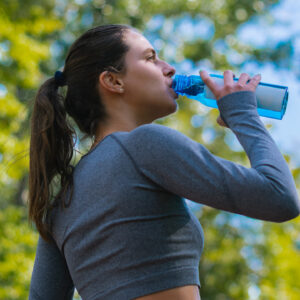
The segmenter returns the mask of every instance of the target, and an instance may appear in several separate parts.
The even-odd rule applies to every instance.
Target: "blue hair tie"
[[[54,77],[55,81],[57,85],[58,86],[62,86],[66,85],[66,82],[65,77],[63,73],[64,72],[59,71],[56,71]]]

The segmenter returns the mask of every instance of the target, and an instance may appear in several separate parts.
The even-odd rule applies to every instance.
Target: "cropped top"
[[[251,163],[251,169],[214,155],[203,146],[175,129],[156,124],[144,124],[129,132],[119,131],[106,136],[91,152],[81,158],[74,170],[74,191],[70,206],[62,211],[58,206],[51,211],[52,231],[53,242],[48,243],[39,237],[37,250],[31,282],[29,300],[38,299],[72,299],[75,286],[83,300],[109,300],[113,299],[128,300],[164,290],[186,285],[200,285],[198,266],[204,244],[203,232],[200,223],[186,204],[186,199],[215,208],[267,221],[282,222],[297,216],[300,210],[299,201],[294,181],[290,171],[275,143],[258,116],[254,91],[233,92],[217,101],[222,116],[245,150]]]

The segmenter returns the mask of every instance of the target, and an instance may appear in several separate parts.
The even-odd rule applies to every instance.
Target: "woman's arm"
[[[68,300],[73,299],[74,289],[74,285],[69,273],[66,261],[53,240],[49,243],[45,241],[40,237],[39,237],[34,265],[32,275],[29,294],[29,300]]]
[[[281,154],[272,138],[261,121],[257,112],[255,93],[250,91],[240,91],[226,95],[217,101],[222,117],[237,137],[250,159],[251,169],[241,165],[216,156],[211,153],[202,145],[176,130],[157,124],[148,124],[140,126],[132,131],[127,136],[116,138],[135,164],[140,173],[162,188],[187,199],[219,209],[247,216],[258,219],[276,222],[282,222],[297,217],[300,211],[300,205],[293,177],[284,158]]]

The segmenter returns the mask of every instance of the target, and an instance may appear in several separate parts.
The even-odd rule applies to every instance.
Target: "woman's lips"
[[[178,98],[178,94],[174,91],[174,89],[170,87],[170,89],[172,93],[172,94],[176,100]]]

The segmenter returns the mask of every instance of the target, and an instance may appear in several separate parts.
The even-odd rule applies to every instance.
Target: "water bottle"
[[[285,113],[288,100],[288,87],[260,82],[256,89],[255,93],[257,101],[257,110],[259,115],[262,116],[281,120]],[[216,100],[214,95],[209,88],[205,85],[200,76],[196,75],[187,76],[183,75],[175,75],[172,85],[172,87],[177,94],[183,95],[188,97],[188,98],[196,100],[209,107],[218,108]],[[209,74],[218,85],[224,85],[223,76],[219,75]],[[234,81],[238,81],[238,78],[233,78]]]

